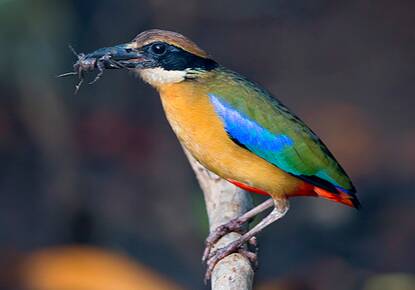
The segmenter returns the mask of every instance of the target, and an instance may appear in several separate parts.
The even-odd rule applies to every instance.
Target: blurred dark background
[[[209,52],[219,62],[262,84],[302,117],[324,140],[355,181],[363,208],[360,212],[328,201],[310,198],[294,199],[289,213],[284,219],[268,228],[260,236],[260,268],[256,274],[256,290],[404,290],[415,289],[415,196],[413,185],[415,174],[415,88],[415,1],[360,0],[340,1],[321,0],[199,1],[135,0],[51,1],[0,0],[0,289],[19,289],[23,283],[40,290],[57,288],[32,285],[28,276],[39,267],[28,262],[38,251],[67,252],[66,245],[128,256],[130,263],[143,266],[160,280],[169,280],[170,286],[115,288],[106,289],[174,289],[206,289],[202,282],[204,267],[199,263],[208,229],[202,194],[184,155],[165,118],[156,92],[128,73],[121,71],[106,71],[101,80],[92,86],[85,85],[77,95],[73,94],[76,78],[57,79],[56,75],[70,71],[76,58],[67,47],[71,43],[78,52],[88,52],[98,48],[128,41],[144,29],[157,28],[177,31],[189,37]]]

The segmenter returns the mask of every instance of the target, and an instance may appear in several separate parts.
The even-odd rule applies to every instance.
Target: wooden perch
[[[252,207],[252,200],[249,194],[211,172],[204,167],[184,148],[185,152],[196,175],[200,185],[203,190],[209,219],[210,231],[227,222],[241,215],[247,211]],[[253,282],[254,274],[250,261],[241,254],[234,253],[221,260],[216,266],[213,271],[211,279],[211,290],[251,290]],[[241,236],[239,233],[232,232],[219,240],[214,247],[223,247],[236,240]]]

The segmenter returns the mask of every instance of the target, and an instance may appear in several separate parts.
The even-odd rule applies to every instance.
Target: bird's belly
[[[234,180],[252,187],[260,189],[272,195],[285,195],[295,191],[300,185],[300,180],[285,172],[249,151],[241,147],[231,140],[225,130],[222,122],[216,114],[208,96],[196,96],[184,93],[178,94],[171,91],[167,93],[161,93],[163,106],[170,124],[178,138],[187,150],[202,164],[211,171],[224,178],[230,180]]]

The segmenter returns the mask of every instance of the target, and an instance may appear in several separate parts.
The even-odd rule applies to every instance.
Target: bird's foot
[[[217,227],[216,229],[212,231],[206,239],[205,242],[205,249],[202,257],[202,261],[205,262],[207,261],[209,257],[216,242],[225,235],[231,232],[236,232],[240,233],[242,232],[242,228],[245,223],[245,221],[241,221],[240,219],[236,218],[227,223]]]
[[[209,255],[207,259],[207,268],[204,279],[206,283],[211,277],[213,270],[219,261],[233,253],[238,253],[242,255],[248,259],[252,264],[254,269],[258,268],[258,263],[257,254],[258,250],[256,238],[252,237],[248,242],[248,245],[254,247],[254,251],[249,250],[244,246],[245,241],[241,238],[233,242],[222,248],[218,249]]]

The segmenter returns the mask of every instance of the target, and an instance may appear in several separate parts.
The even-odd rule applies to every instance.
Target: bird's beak
[[[78,62],[81,67],[83,63],[87,65],[89,63],[101,63],[103,68],[110,69],[124,68],[139,69],[149,67],[151,66],[152,62],[151,60],[146,58],[139,50],[135,49],[131,43],[124,44],[118,45],[111,47],[101,48],[91,53],[89,53],[81,57]]]
[[[85,54],[83,53],[77,54],[71,46],[69,46],[78,59],[76,63],[73,65],[74,71],[62,74],[57,77],[61,77],[73,75],[78,75],[80,80],[76,86],[75,93],[76,94],[84,81],[85,73],[97,69],[98,72],[94,80],[89,83],[90,84],[94,83],[103,75],[104,69],[118,69],[122,68],[133,69],[141,69],[155,67],[155,61],[145,56],[133,41],[131,43],[123,44],[110,47],[101,48],[91,53]]]

